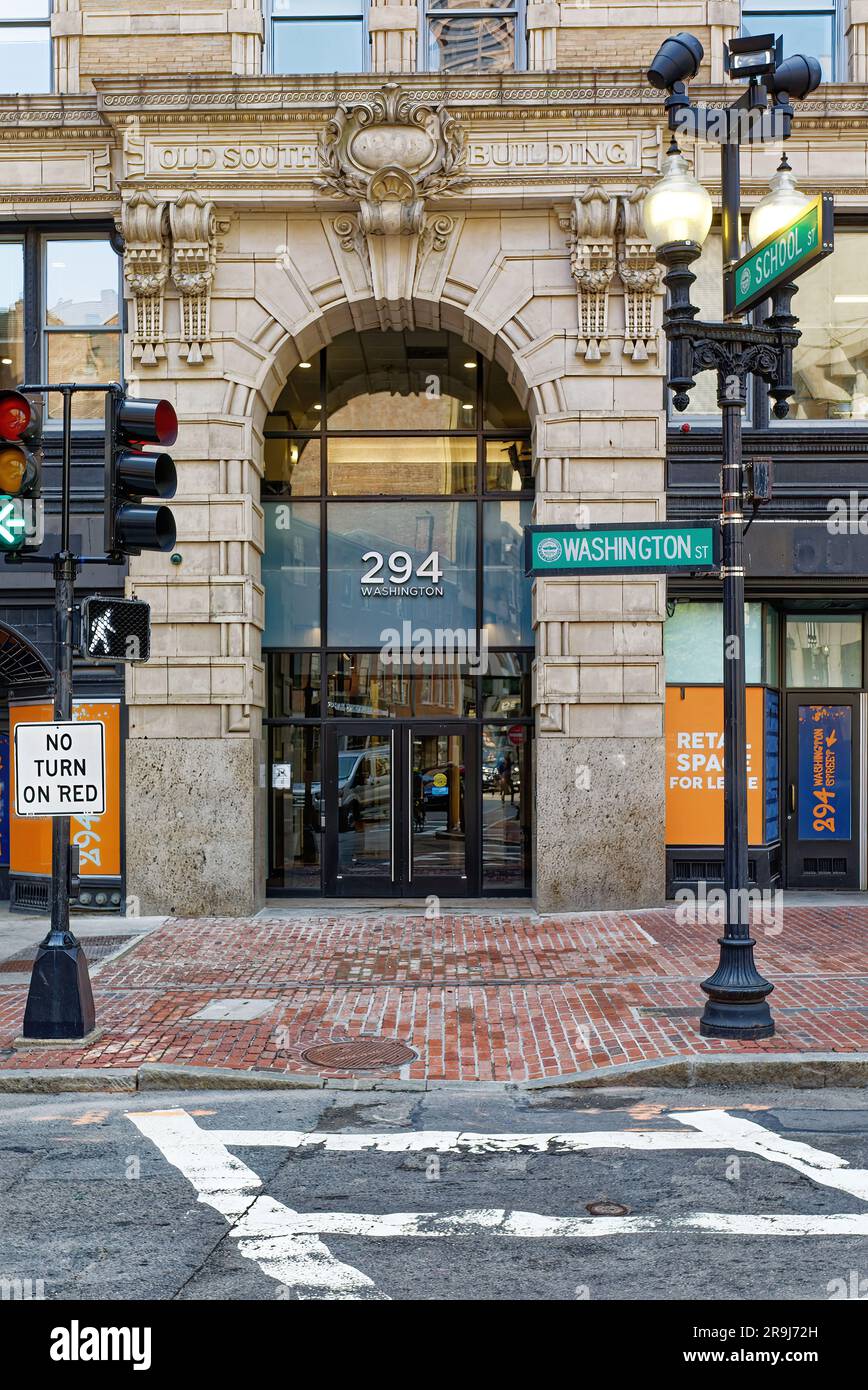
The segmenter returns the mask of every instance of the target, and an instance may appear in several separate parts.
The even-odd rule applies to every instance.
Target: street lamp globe
[[[811,200],[808,196],[797,188],[794,174],[784,154],[776,172],[770,182],[770,190],[754,208],[749,218],[749,239],[752,248],[756,248],[759,244],[783,229],[796,217]]]
[[[673,142],[664,160],[662,177],[649,191],[644,199],[643,214],[646,233],[655,250],[672,243],[691,243],[700,249],[708,234],[712,219],[712,201],[708,192],[694,177],[685,158]]]

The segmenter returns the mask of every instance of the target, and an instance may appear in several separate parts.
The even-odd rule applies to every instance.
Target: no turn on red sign
[[[15,811],[19,817],[41,817],[85,814],[96,817],[105,814],[105,725],[99,721],[16,723],[14,741]]]

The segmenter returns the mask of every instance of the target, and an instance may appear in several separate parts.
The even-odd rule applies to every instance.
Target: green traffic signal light
[[[17,497],[0,494],[0,550],[7,552],[13,552],[19,550],[23,545],[26,538],[26,522],[23,512],[21,500]]]

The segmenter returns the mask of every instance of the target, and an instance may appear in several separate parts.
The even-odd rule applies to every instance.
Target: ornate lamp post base
[[[767,997],[775,987],[760,975],[755,966],[753,953],[754,941],[750,936],[739,938],[725,936],[717,940],[721,948],[718,968],[700,987],[709,996],[700,1023],[700,1034],[705,1037],[732,1038],[752,1041],[773,1036],[775,1029]]]

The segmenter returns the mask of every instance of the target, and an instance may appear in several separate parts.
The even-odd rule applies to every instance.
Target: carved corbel
[[[144,367],[154,365],[166,354],[164,334],[164,293],[170,265],[169,223],[166,203],[158,201],[151,193],[143,191],[134,194],[123,206],[122,223],[125,247],[124,256],[124,275],[134,300],[134,326],[132,342],[132,357]]]
[[[321,135],[319,149],[320,175],[315,185],[325,193],[351,201],[355,210],[334,223],[344,249],[357,251],[363,257],[384,328],[390,326],[399,302],[412,300],[414,277],[420,257],[428,250],[446,245],[445,219],[426,220],[426,200],[449,195],[466,181],[464,134],[459,120],[443,106],[426,106],[403,94],[395,83],[387,83],[370,101],[338,108]]]
[[[172,280],[180,294],[181,320],[181,351],[189,365],[198,365],[213,354],[210,342],[210,312],[211,294],[216,265],[217,241],[217,220],[213,203],[204,199],[196,191],[185,191],[169,209],[172,238]]]
[[[567,225],[571,270],[578,289],[579,340],[575,351],[589,361],[596,361],[609,352],[608,327],[609,289],[616,267],[615,231],[618,210],[617,200],[600,187],[591,187],[574,200]]]
[[[662,292],[663,267],[657,262],[654,250],[645,233],[642,216],[642,208],[646,190],[640,188],[622,200],[623,218],[618,250],[618,273],[624,288],[625,310],[625,355],[631,357],[634,363],[645,361],[651,356],[656,357],[658,350],[658,334],[654,322],[654,298]]]

